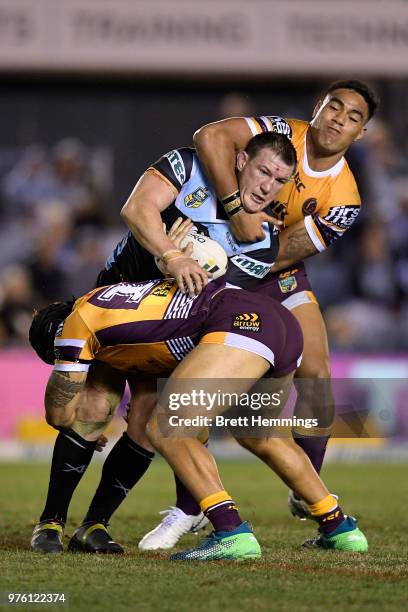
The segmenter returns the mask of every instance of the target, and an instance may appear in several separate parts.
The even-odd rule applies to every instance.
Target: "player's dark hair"
[[[285,165],[290,166],[294,166],[294,171],[296,171],[297,163],[297,157],[295,148],[289,138],[285,135],[274,132],[264,132],[253,137],[248,143],[244,151],[248,154],[249,158],[255,157],[263,148],[268,148],[276,153]]]
[[[378,98],[372,89],[368,85],[361,81],[357,80],[342,80],[331,83],[324,93],[324,96],[338,89],[348,89],[354,91],[359,94],[363,97],[367,105],[368,109],[368,119],[370,119],[375,113],[377,109],[379,102]]]
[[[29,331],[29,342],[40,358],[46,363],[54,365],[54,341],[57,330],[59,326],[71,312],[75,299],[70,301],[54,303],[34,313],[33,319]]]

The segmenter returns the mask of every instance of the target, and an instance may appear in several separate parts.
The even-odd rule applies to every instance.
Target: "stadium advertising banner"
[[[0,69],[11,71],[23,70],[52,70],[151,73],[272,74],[306,74],[363,73],[378,76],[405,76],[408,72],[408,3],[404,0],[390,0],[383,2],[360,0],[332,3],[326,0],[254,1],[250,3],[240,0],[211,0],[201,3],[190,0],[101,0],[0,0]]]
[[[408,438],[408,411],[406,405],[408,389],[408,361],[405,355],[361,355],[345,353],[331,356],[333,378],[332,388],[335,399],[337,415],[332,434],[336,457],[350,457],[363,450],[371,456],[406,457],[406,442]],[[46,424],[44,414],[44,393],[51,367],[43,363],[32,351],[23,349],[7,349],[0,351],[0,368],[4,375],[1,387],[3,402],[0,411],[0,458],[17,458],[28,453],[41,456],[43,451],[49,448],[55,439],[56,431]],[[112,440],[121,433],[125,425],[122,418],[128,398],[126,394],[115,421],[110,426],[108,437]],[[281,416],[288,417],[292,416],[295,394],[292,388],[292,395]],[[242,413],[258,417],[259,411],[252,401]],[[227,433],[227,428],[218,428],[215,421],[210,425],[213,433],[222,437]],[[290,429],[279,431],[279,437],[291,436]],[[170,406],[174,419],[181,413]],[[21,371],[25,372],[24,385],[21,384],[20,375]],[[188,408],[189,416],[193,416],[196,409]],[[318,406],[314,416],[319,417]],[[207,409],[204,414],[211,416]],[[173,435],[178,435],[176,428]]]

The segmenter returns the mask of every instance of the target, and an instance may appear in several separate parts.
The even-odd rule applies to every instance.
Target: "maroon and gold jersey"
[[[309,236],[318,251],[323,251],[350,227],[358,215],[361,203],[355,179],[345,159],[341,158],[333,167],[325,171],[317,172],[311,169],[308,162],[306,143],[306,135],[310,124],[304,121],[271,116],[245,118],[253,135],[263,132],[273,131],[285,134],[291,139],[297,153],[298,161],[298,170],[293,180],[286,184],[279,192],[271,206],[272,215],[283,220],[286,228],[303,219]]]
[[[191,297],[180,292],[175,281],[162,279],[137,283],[122,283],[93,290],[76,301],[72,311],[57,334],[55,340],[55,369],[62,371],[87,371],[90,363],[94,359],[108,363],[116,369],[166,375],[201,342],[228,345],[260,355],[273,366],[275,375],[283,375],[296,369],[302,353],[302,335],[296,319],[283,307],[274,300],[235,288],[226,288],[225,279],[221,278],[208,284],[199,296]]]

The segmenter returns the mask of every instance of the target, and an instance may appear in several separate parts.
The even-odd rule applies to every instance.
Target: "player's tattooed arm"
[[[48,424],[56,428],[69,428],[75,420],[76,413],[87,376],[87,372],[66,372],[54,370],[51,374],[46,388],[45,397],[46,419]]]
[[[274,272],[284,269],[317,253],[318,250],[313,243],[307,231],[303,220],[282,231],[279,236],[279,251],[272,270]]]

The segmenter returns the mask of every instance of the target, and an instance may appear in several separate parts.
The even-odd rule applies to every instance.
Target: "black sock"
[[[45,507],[40,519],[42,521],[51,519],[55,519],[65,523],[67,518],[68,508],[73,494],[92,458],[96,446],[96,442],[91,442],[84,439],[74,431],[69,429],[60,431],[55,442],[52,460],[48,493]]]
[[[155,454],[143,448],[131,440],[125,432],[112,449],[104,463],[100,482],[85,518],[84,522],[94,521],[106,524],[132,488],[142,477],[148,468]]]

